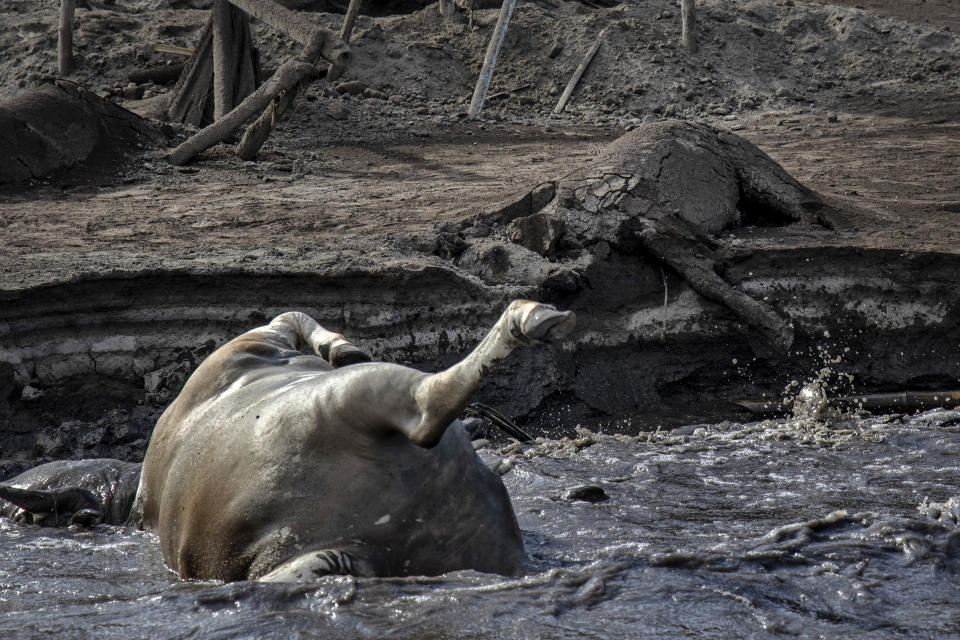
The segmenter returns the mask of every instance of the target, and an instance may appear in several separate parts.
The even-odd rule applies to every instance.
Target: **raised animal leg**
[[[351,343],[341,334],[332,332],[324,328],[312,318],[303,312],[288,312],[278,316],[270,323],[269,328],[279,331],[286,336],[293,348],[300,350],[308,346],[318,355],[324,358],[335,368],[362,362],[368,362],[372,359],[366,352]]]
[[[88,526],[99,523],[102,519],[98,501],[90,491],[74,486],[49,489],[23,489],[0,483],[0,498],[12,504],[0,506],[0,515],[4,515],[17,522],[45,526],[65,526],[71,524],[76,524]]]
[[[284,583],[308,583],[315,582],[318,578],[328,575],[368,575],[362,563],[347,553],[337,550],[324,550],[310,552],[289,560],[256,580],[261,582]]]
[[[572,312],[560,312],[551,306],[524,300],[518,300],[511,303],[491,330],[476,348],[463,360],[445,371],[421,378],[414,392],[418,420],[405,431],[412,441],[426,447],[432,447],[440,440],[447,426],[460,415],[491,369],[519,346],[562,339],[573,327],[576,318]]]

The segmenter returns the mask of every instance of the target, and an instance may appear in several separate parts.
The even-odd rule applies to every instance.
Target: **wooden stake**
[[[553,111],[556,114],[561,113],[564,109],[577,86],[581,78],[589,66],[601,46],[605,34],[605,30],[599,34],[595,43],[583,58],[580,64],[575,70],[557,104]]]
[[[212,11],[214,103],[214,120],[219,120],[234,108],[234,76],[233,69],[235,62],[232,58],[232,44],[233,36],[231,6],[228,0],[214,0]]]
[[[362,0],[350,0],[339,35],[345,45],[349,45],[349,41],[361,7]],[[327,77],[328,81],[334,81],[343,71],[343,67],[335,63],[331,62],[327,70]]]
[[[176,165],[183,165],[198,154],[231,136],[236,129],[256,114],[263,111],[282,91],[288,90],[315,71],[314,66],[300,60],[293,60],[284,63],[270,79],[222,118],[198,132],[172,151],[167,158],[170,163]]]
[[[482,109],[492,76],[498,54],[505,37],[511,15],[517,0],[504,0],[500,12],[497,22],[487,49],[483,65],[476,85],[468,112],[468,116],[474,119],[478,118]]]
[[[682,44],[687,51],[691,53],[696,53],[698,46],[696,35],[696,23],[695,0],[681,0],[682,34]]]
[[[73,64],[72,53],[73,31],[73,27],[75,7],[75,0],[61,0],[60,23],[58,37],[58,71],[61,76],[67,76],[72,72]]]

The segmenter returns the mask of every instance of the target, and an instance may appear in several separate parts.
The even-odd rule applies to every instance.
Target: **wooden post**
[[[75,0],[61,0],[60,21],[58,37],[58,71],[61,76],[65,76],[71,73],[73,66],[72,52],[73,32],[73,27],[75,7]]]
[[[605,30],[599,34],[595,43],[583,58],[581,62],[572,75],[553,112],[557,114],[561,113],[564,109],[583,75],[601,46],[605,32]]]
[[[228,0],[214,0],[212,11],[213,57],[214,107],[214,121],[218,120],[233,109],[234,87],[234,62],[231,58],[233,49],[232,42],[233,31],[231,23],[231,6]]]
[[[238,156],[244,160],[253,160],[264,143],[284,113],[294,102],[303,85],[309,81],[309,76],[304,76],[299,82],[290,87],[285,89],[274,98],[255,122],[248,126],[236,149]],[[318,35],[311,44],[306,47],[299,58],[315,67],[320,57],[319,50],[323,43],[322,36]]]
[[[696,23],[695,0],[680,0],[681,4],[682,28],[682,44],[687,51],[691,53],[696,53],[698,46],[696,34]]]
[[[499,17],[487,49],[483,65],[479,76],[468,112],[470,118],[478,118],[481,111],[492,76],[498,54],[504,39],[516,0],[504,0],[500,12]]]
[[[349,45],[349,41],[361,7],[362,0],[350,0],[339,35],[345,45]],[[343,66],[332,62],[328,65],[327,76],[328,81],[333,81],[343,72]]]
[[[167,158],[170,163],[176,165],[186,164],[193,157],[229,137],[238,127],[258,113],[263,111],[282,91],[288,90],[315,71],[313,66],[300,60],[292,60],[283,64],[271,78],[222,118],[201,130],[172,151]]]

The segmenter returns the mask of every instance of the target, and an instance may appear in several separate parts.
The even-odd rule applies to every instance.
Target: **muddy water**
[[[152,535],[108,526],[88,531],[57,531],[0,523],[0,637],[197,638],[630,638],[771,638],[776,637],[957,638],[960,631],[960,503],[960,445],[960,411],[936,410],[904,418],[870,418],[828,429],[811,429],[786,421],[692,426],[650,437],[587,436],[576,444],[548,441],[514,453],[516,469],[505,478],[536,570],[524,578],[510,578],[466,572],[421,579],[359,579],[332,576],[310,589],[272,585],[183,582],[164,568]],[[583,484],[601,489],[580,492],[594,502],[563,497]]]

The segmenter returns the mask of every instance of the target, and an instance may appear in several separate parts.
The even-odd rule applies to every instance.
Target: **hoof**
[[[367,353],[355,345],[348,343],[342,343],[331,347],[328,360],[333,367],[337,368],[360,363],[369,362],[373,359]]]
[[[521,331],[525,337],[538,342],[550,342],[561,339],[567,335],[574,327],[576,320],[575,314],[570,311],[561,312],[550,306],[536,303],[525,315],[521,324]]]

